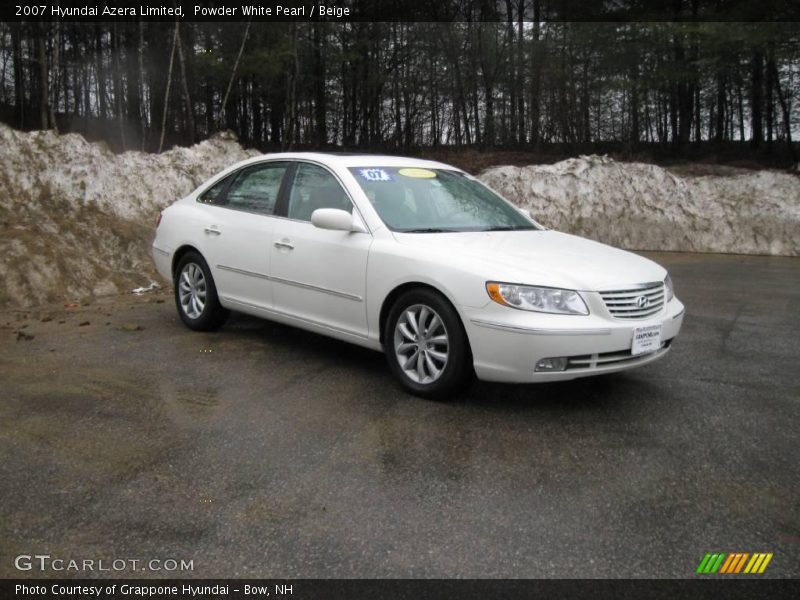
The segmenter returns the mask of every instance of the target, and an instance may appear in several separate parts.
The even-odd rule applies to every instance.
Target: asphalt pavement
[[[452,403],[432,402],[406,395],[391,377],[381,354],[280,325],[239,315],[218,333],[194,333],[180,324],[169,292],[101,299],[83,307],[54,306],[0,315],[0,577],[116,576],[265,577],[691,577],[707,552],[766,552],[775,555],[762,577],[800,577],[800,259],[648,253],[669,268],[687,312],[682,332],[664,360],[624,373],[563,383],[519,386],[477,383]],[[81,572],[15,568],[16,556],[39,554],[62,560],[143,561],[119,570]],[[191,569],[149,569],[153,560],[192,561]]]

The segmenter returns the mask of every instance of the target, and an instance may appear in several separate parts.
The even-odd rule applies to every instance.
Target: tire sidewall
[[[390,310],[385,324],[384,339],[385,353],[390,369],[406,390],[416,395],[428,398],[443,400],[452,399],[453,395],[466,383],[471,367],[471,358],[466,336],[460,317],[449,301],[440,294],[432,290],[421,288],[406,292],[397,299]],[[433,383],[421,384],[410,379],[404,372],[396,358],[394,346],[394,333],[397,321],[406,309],[415,304],[426,305],[435,311],[443,321],[448,337],[448,360],[442,375]]]
[[[188,252],[178,261],[173,279],[175,304],[179,315],[184,324],[191,329],[201,331],[213,330],[219,327],[227,314],[224,308],[220,305],[215,284],[208,265],[201,255],[195,252]],[[195,319],[190,318],[184,311],[180,301],[179,282],[180,275],[188,263],[193,263],[201,269],[206,282],[206,301],[203,311],[199,317]]]

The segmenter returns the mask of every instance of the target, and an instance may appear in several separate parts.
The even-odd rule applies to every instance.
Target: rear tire
[[[191,329],[199,331],[214,331],[223,325],[229,315],[229,311],[221,306],[210,270],[207,263],[199,253],[190,250],[181,258],[176,267],[174,277],[174,290],[176,306],[180,317],[184,324]]]
[[[384,346],[390,369],[407,391],[418,396],[440,400],[449,400],[469,382],[472,371],[472,359],[466,334],[460,319],[452,305],[441,294],[429,289],[421,288],[402,293],[390,310],[384,328]]]

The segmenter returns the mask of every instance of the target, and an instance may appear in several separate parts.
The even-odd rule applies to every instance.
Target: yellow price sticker
[[[398,174],[406,177],[415,178],[421,178],[425,179],[436,178],[437,174],[433,171],[427,169],[419,168],[403,168],[398,170]]]

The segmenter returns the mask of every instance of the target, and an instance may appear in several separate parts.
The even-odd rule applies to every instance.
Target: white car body
[[[357,167],[407,167],[461,171],[437,162],[391,156],[284,153],[256,157],[230,167],[184,198],[165,209],[153,243],[153,256],[160,274],[172,282],[177,256],[188,247],[202,255],[210,267],[222,307],[300,327],[376,350],[384,350],[381,321],[390,302],[404,286],[427,285],[446,297],[455,309],[467,335],[475,373],[481,380],[519,383],[562,380],[617,371],[646,364],[664,356],[681,327],[685,308],[677,298],[667,300],[664,284],[667,271],[649,259],[590,240],[550,230],[425,233],[402,233],[390,230],[381,219],[350,168]],[[269,161],[297,161],[317,164],[332,172],[355,207],[356,231],[326,230],[306,221],[241,211],[197,202],[200,195],[218,181],[243,167]],[[589,315],[554,314],[514,309],[491,300],[486,285],[492,281],[577,290],[588,308]],[[614,294],[626,300],[638,300],[643,285],[649,286],[650,298],[664,303],[651,315],[633,318],[613,314],[602,295]],[[654,325],[660,326],[660,342],[652,352],[632,355],[634,330]],[[550,357],[567,357],[567,369],[543,373],[535,369],[540,360]]]

